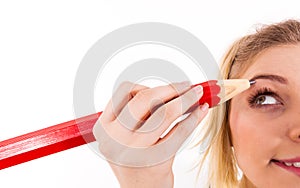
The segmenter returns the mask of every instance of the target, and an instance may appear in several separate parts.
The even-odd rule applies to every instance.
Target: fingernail
[[[209,107],[210,106],[206,103],[204,103],[200,108],[201,110],[205,112]]]
[[[198,93],[196,94],[202,94],[203,90],[203,87],[201,85],[197,85],[199,86],[195,86],[193,89]]]

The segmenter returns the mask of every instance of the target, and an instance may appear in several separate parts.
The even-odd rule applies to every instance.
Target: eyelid
[[[249,106],[252,108],[268,108],[275,107],[279,105],[283,105],[283,101],[281,97],[276,92],[269,88],[265,87],[261,88],[256,89],[252,94],[251,93],[248,99]],[[265,104],[263,105],[255,104],[255,100],[260,96],[264,96],[263,95],[267,96],[271,96],[271,97],[275,98],[276,101],[278,101],[278,104]]]

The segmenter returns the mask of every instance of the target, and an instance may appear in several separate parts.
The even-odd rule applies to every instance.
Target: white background
[[[141,22],[152,21],[163,22],[176,25],[183,28],[197,36],[210,50],[218,62],[225,50],[233,40],[253,30],[256,25],[262,23],[271,23],[289,18],[300,18],[299,6],[296,1],[287,0],[283,1],[263,1],[259,0],[245,1],[224,1],[210,0],[186,1],[164,0],[143,1],[139,0],[131,1],[67,1],[55,0],[47,2],[35,1],[0,1],[0,141],[16,136],[73,119],[73,85],[77,69],[84,55],[95,42],[109,32],[126,25]],[[74,149],[49,156],[0,171],[0,187],[6,188],[25,187],[38,188],[42,187],[46,188],[55,187],[60,188],[71,187],[76,188],[87,187],[91,188],[108,187],[119,187],[107,164],[86,146],[82,146]],[[185,183],[189,188],[191,176],[184,170],[177,170],[176,181],[177,187],[182,187]],[[183,169],[188,160],[180,160],[180,155],[176,161],[178,169]]]

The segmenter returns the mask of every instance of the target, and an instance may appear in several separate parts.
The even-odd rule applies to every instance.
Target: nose
[[[300,113],[299,109],[295,110],[294,109],[294,113],[290,113],[290,116],[289,116],[287,121],[289,122],[288,125],[288,134],[290,139],[294,142],[300,143]]]
[[[300,126],[295,127],[297,126],[293,127],[292,127],[289,132],[289,136],[292,141],[300,143]]]

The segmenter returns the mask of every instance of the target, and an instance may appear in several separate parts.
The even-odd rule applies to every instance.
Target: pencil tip
[[[250,85],[252,85],[256,83],[256,81],[254,80],[249,80]]]

